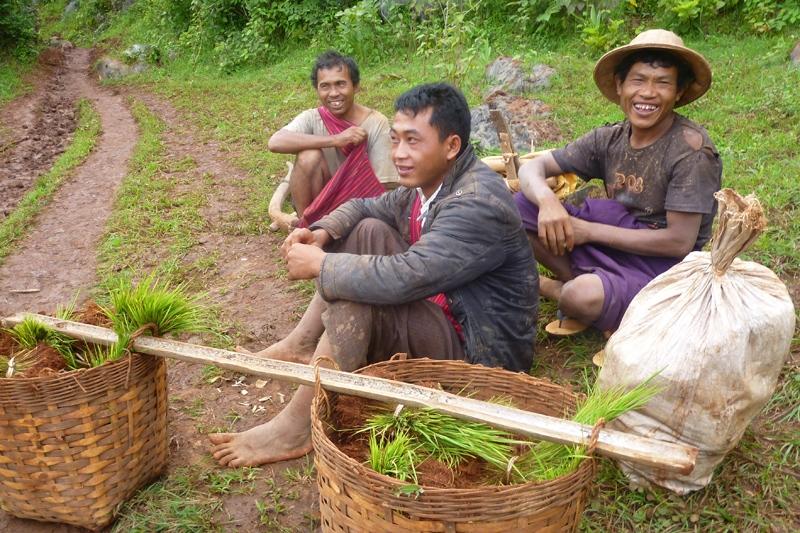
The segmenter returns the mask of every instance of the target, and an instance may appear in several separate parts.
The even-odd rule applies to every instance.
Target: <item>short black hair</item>
[[[461,148],[458,155],[461,155],[468,145],[471,127],[471,115],[466,99],[459,89],[446,83],[430,83],[416,86],[402,94],[396,99],[394,107],[396,112],[402,112],[414,116],[430,107],[432,110],[429,124],[438,130],[440,140],[446,139],[449,135],[454,134],[458,135],[461,141]]]
[[[358,86],[360,81],[360,74],[358,66],[353,57],[345,56],[334,50],[329,50],[319,55],[316,59],[312,69],[310,78],[313,86],[316,90],[318,79],[318,71],[330,69],[336,67],[344,67],[349,74],[350,79],[354,86]]]
[[[632,53],[624,58],[615,69],[614,74],[620,81],[624,81],[633,65],[638,62],[644,63],[656,68],[667,68],[676,67],[678,72],[677,83],[679,91],[685,89],[696,78],[690,65],[675,54],[668,51],[648,49],[644,49]]]

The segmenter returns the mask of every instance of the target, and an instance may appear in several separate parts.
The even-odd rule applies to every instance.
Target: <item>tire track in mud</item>
[[[94,150],[85,161],[62,186],[53,199],[36,218],[33,229],[0,268],[0,315],[4,316],[19,311],[34,311],[53,312],[57,305],[67,303],[78,291],[82,291],[81,300],[88,295],[84,292],[95,285],[96,279],[96,248],[111,210],[116,192],[127,171],[127,165],[138,135],[136,124],[122,97],[97,86],[89,75],[92,52],[88,49],[72,48],[65,51],[64,71],[55,90],[80,98],[88,98],[101,117],[102,131]]]

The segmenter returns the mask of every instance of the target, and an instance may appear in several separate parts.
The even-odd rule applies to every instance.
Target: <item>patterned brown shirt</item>
[[[622,203],[638,219],[656,228],[666,228],[666,211],[699,213],[703,215],[695,249],[701,248],[709,239],[716,206],[713,195],[721,186],[722,164],[718,153],[704,128],[677,114],[670,130],[654,143],[641,149],[632,148],[629,141],[631,129],[630,123],[626,121],[597,128],[563,148],[553,152],[554,159],[565,172],[573,172],[585,179],[603,178],[608,196]]]

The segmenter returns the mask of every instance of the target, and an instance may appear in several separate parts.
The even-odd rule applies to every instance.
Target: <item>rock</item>
[[[795,66],[800,66],[800,41],[798,41],[795,46],[790,55],[791,61],[791,63]]]
[[[79,6],[79,0],[71,0],[67,5],[64,10],[62,16],[65,17],[74,12],[78,10]]]
[[[531,75],[529,79],[533,89],[542,89],[549,88],[551,78],[556,72],[556,70],[545,64],[538,64],[533,66]]]
[[[485,99],[485,103],[471,110],[472,127],[471,140],[483,149],[499,149],[499,143],[496,130],[491,120],[489,111],[492,106],[499,109],[506,119],[515,149],[520,153],[526,153],[534,146],[540,145],[548,141],[556,141],[562,138],[559,128],[549,119],[550,109],[547,105],[540,101],[507,94],[501,90],[496,90]]]
[[[533,67],[530,74],[526,74],[522,61],[506,56],[498,58],[486,67],[486,77],[491,83],[498,84],[500,88],[516,94],[549,87],[550,79],[555,72],[553,68],[543,64],[538,64]]]
[[[143,44],[135,44],[122,52],[123,59],[129,64],[137,63],[146,64],[152,63],[156,64],[160,63],[160,50],[154,46]]]
[[[131,74],[132,70],[130,66],[123,63],[117,60],[104,56],[97,61],[95,68],[101,80],[110,79],[118,79]]]
[[[62,39],[58,36],[54,36],[50,38],[49,45],[50,47],[59,48],[63,50],[66,50],[74,48],[74,45],[70,41]]]

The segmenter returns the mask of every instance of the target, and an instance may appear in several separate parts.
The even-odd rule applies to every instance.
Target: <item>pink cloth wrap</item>
[[[383,193],[384,189],[374,172],[367,153],[367,141],[354,145],[348,145],[341,149],[346,158],[319,194],[305,210],[299,222],[299,227],[307,227],[334,210],[340,205],[353,198],[364,198],[378,196]],[[325,126],[331,135],[335,135],[355,125],[336,117],[324,107],[319,107],[318,110]]]

